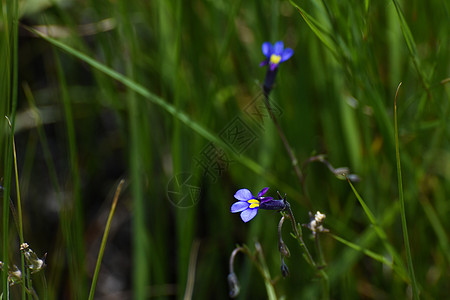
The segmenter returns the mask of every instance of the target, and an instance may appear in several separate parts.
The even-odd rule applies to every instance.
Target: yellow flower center
[[[255,199],[252,199],[247,201],[250,205],[249,208],[255,208],[260,206],[260,202],[259,201]]]
[[[280,62],[281,58],[281,56],[280,55],[272,54],[270,58],[270,63],[273,64],[278,64]]]

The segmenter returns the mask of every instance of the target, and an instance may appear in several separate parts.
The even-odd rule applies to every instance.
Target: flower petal
[[[272,197],[262,197],[258,199],[260,200],[261,203],[264,202],[270,201],[275,199]]]
[[[283,54],[284,44],[282,41],[277,41],[279,42],[276,42],[274,46],[274,50],[273,53],[277,55],[281,55],[280,56]]]
[[[241,212],[240,217],[241,215],[241,219],[245,222],[247,222],[249,221],[255,217],[258,211],[258,209],[256,208],[254,209],[247,209]]]
[[[273,50],[272,52],[272,46],[270,42],[264,42],[262,46],[262,51],[265,56],[268,57],[272,54]]]
[[[231,207],[231,212],[234,213],[240,212],[248,208],[249,207],[249,203],[248,202],[240,201],[239,202],[235,202]]]
[[[267,191],[269,188],[270,187],[266,187],[264,188],[258,193],[257,197],[258,199],[264,195]]]
[[[283,62],[287,60],[292,56],[294,52],[293,49],[289,48],[285,48],[281,56],[281,62]]]
[[[247,189],[241,189],[237,191],[234,196],[237,200],[244,201],[246,201],[254,198],[251,192]]]

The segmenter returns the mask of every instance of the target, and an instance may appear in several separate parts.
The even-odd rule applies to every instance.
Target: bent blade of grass
[[[292,5],[297,9],[304,20],[310,28],[323,44],[330,50],[334,57],[338,57],[337,52],[338,54],[338,52],[335,47],[334,42],[332,38],[330,33],[314,18],[311,16],[302,8],[293,1],[289,0],[291,4]]]
[[[378,236],[382,241],[384,246],[389,252],[392,256],[395,262],[406,272],[407,272],[400,256],[390,242],[388,241],[387,236],[384,230],[378,223],[375,217],[365,202],[356,190],[351,182],[347,177],[347,180],[352,190],[362,207],[374,229]]]
[[[404,242],[404,246],[406,250],[407,262],[411,283],[413,294],[414,299],[419,299],[419,290],[416,282],[413,264],[408,233],[406,217],[405,204],[403,191],[400,156],[399,149],[398,124],[397,111],[397,98],[401,83],[398,86],[395,97],[394,108],[394,120],[395,142],[395,146],[397,169],[398,185],[400,205],[400,210],[402,226]]]
[[[225,150],[237,161],[255,173],[264,177],[269,182],[278,186],[294,197],[301,198],[300,193],[295,189],[279,180],[253,160],[244,155],[237,155],[229,145],[201,125],[190,118],[189,116],[161,98],[152,93],[146,88],[125,76],[119,73],[79,51],[28,26],[21,25],[27,30],[55,46],[86,63],[95,69],[120,82],[148,100],[156,104],[175,117],[204,138]]]
[[[413,61],[414,66],[426,91],[429,99],[431,97],[428,80],[422,71],[420,65],[420,61],[417,53],[417,49],[415,41],[410,29],[406,21],[399,5],[396,0],[392,0],[396,10],[399,20],[402,33]]]
[[[401,268],[385,257],[370,250],[359,245],[344,239],[334,234],[330,234],[334,239],[347,246],[355,250],[356,251],[360,252],[369,257],[387,266],[393,270],[395,272],[406,282],[408,282],[408,274]]]
[[[111,224],[112,218],[114,214],[115,210],[122,187],[125,182],[123,178],[119,183],[114,196],[110,211],[105,228],[96,264],[96,266],[93,277],[90,291],[88,300],[94,299],[95,290],[102,260]]]
[[[362,252],[356,252],[351,248],[346,248],[343,252],[330,268],[330,282],[336,282],[342,275],[347,273],[356,263],[356,261]],[[367,248],[376,243],[375,239],[379,237],[377,232],[370,227],[367,227],[356,239],[358,247]],[[391,225],[399,211],[400,206],[397,202],[391,207],[387,208],[381,215],[380,226],[386,227]],[[408,272],[403,264],[399,259],[396,264],[396,259],[389,250],[388,253],[392,258],[392,262],[396,269],[397,273],[402,280],[403,281],[408,284],[410,283]]]

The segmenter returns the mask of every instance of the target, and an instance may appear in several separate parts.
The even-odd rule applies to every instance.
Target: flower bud
[[[290,257],[290,252],[287,246],[283,241],[279,246],[279,250],[282,256],[285,257]]]
[[[235,273],[234,272],[229,274],[227,280],[228,278],[229,290],[229,295],[231,298],[235,298],[239,295],[240,289],[240,285],[237,277]]]
[[[286,202],[283,200],[278,200],[272,199],[274,200],[262,201],[261,202],[259,207],[260,209],[273,210],[282,210],[286,208]]]
[[[284,259],[282,259],[281,262],[281,272],[283,277],[287,277],[289,274],[289,270],[287,266],[284,261]]]

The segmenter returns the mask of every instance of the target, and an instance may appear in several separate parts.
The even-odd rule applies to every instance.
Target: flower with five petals
[[[274,71],[278,66],[281,63],[289,59],[293,55],[294,51],[290,48],[284,48],[284,45],[282,41],[278,41],[273,45],[269,42],[263,43],[262,47],[262,51],[266,58],[263,62],[261,62],[260,66],[269,65],[270,71]]]

